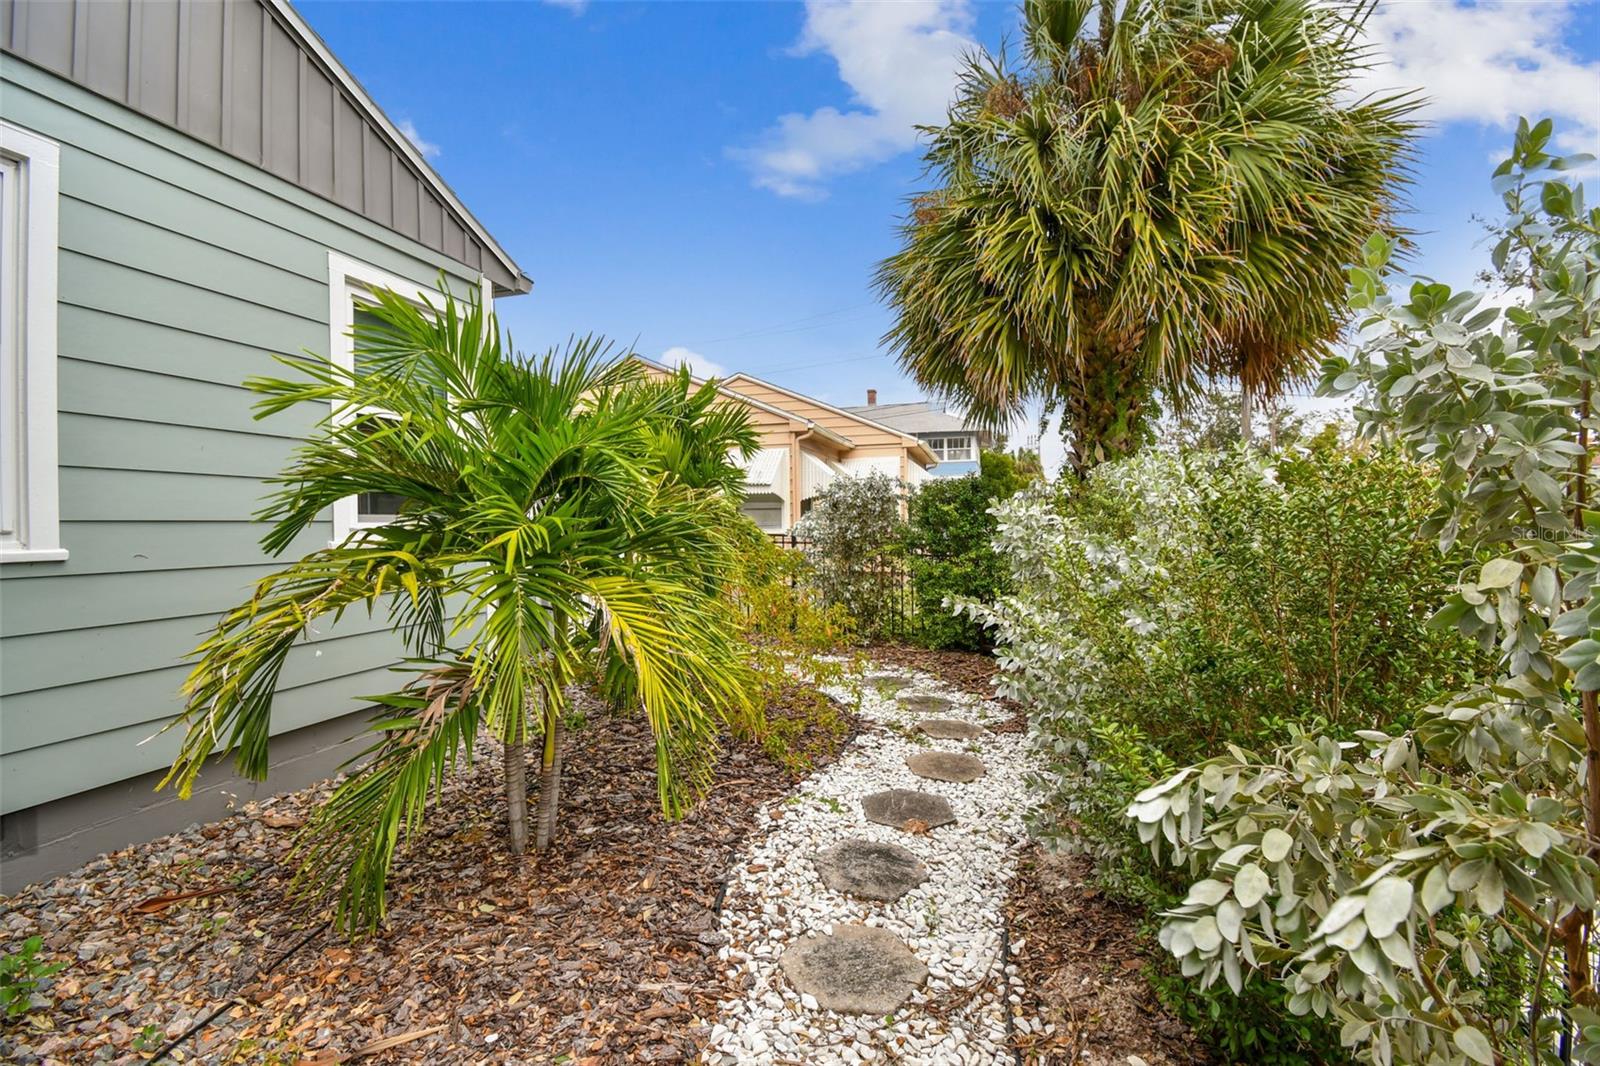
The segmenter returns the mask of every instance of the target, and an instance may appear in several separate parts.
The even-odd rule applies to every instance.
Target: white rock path
[[[915,680],[898,695],[933,694],[952,700],[950,709],[933,714],[910,713],[869,684],[859,686],[863,732],[836,762],[805,780],[796,793],[760,812],[769,829],[744,854],[731,872],[720,923],[730,942],[720,950],[727,979],[743,993],[721,1002],[705,1055],[706,1063],[806,1063],[1009,1064],[1008,1016],[1020,1013],[1016,968],[1002,959],[1003,902],[1025,834],[1023,819],[1029,800],[1023,778],[1031,763],[1025,736],[987,733],[972,742],[932,740],[914,731],[917,720],[948,717],[993,726],[1007,717],[999,707],[907,670],[873,666],[867,674],[899,674]],[[927,982],[893,1016],[873,1017],[823,1010],[791,988],[778,963],[787,945],[803,935],[853,923],[881,926],[899,936],[931,972]],[[819,851],[852,837],[897,844],[913,852],[930,872],[927,880],[892,904],[859,900],[825,888],[812,861]],[[861,797],[889,788],[913,789],[945,796],[957,816],[957,822],[920,835],[867,822],[860,807]],[[906,757],[927,750],[973,751],[987,764],[986,775],[970,785],[919,779],[906,766]],[[855,685],[827,690],[848,705],[858,695]],[[1013,1016],[1012,1023],[1028,1029],[1031,1020]]]

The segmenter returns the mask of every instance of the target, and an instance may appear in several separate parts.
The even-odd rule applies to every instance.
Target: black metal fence
[[[841,603],[856,620],[860,636],[871,639],[908,641],[914,638],[918,624],[917,604],[909,558],[903,553],[884,554],[862,563],[828,572],[837,564],[822,557],[815,541],[786,532],[768,534],[777,547],[798,552],[806,558],[816,579],[813,587],[825,604]]]

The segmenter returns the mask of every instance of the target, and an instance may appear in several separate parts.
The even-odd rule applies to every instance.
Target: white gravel
[[[1029,801],[1023,776],[1031,764],[1023,734],[987,734],[972,742],[930,740],[913,729],[920,717],[943,717],[995,725],[1006,717],[999,707],[909,671],[873,666],[868,673],[901,673],[916,680],[898,695],[925,693],[949,697],[954,706],[933,716],[901,712],[894,696],[884,698],[868,685],[828,689],[849,706],[859,697],[863,732],[836,762],[804,781],[795,794],[761,811],[769,830],[746,850],[731,874],[720,923],[730,942],[720,950],[731,991],[711,1029],[706,1063],[845,1063],[1008,1064],[1007,1015],[1021,1010],[1010,1001],[1019,978],[1002,963],[1002,904],[1024,836],[1023,817]],[[931,977],[896,1014],[886,1017],[851,1015],[821,1009],[791,988],[777,963],[788,943],[805,934],[857,921],[896,933],[927,966]],[[915,853],[931,873],[925,882],[891,905],[859,900],[828,890],[820,881],[812,861],[816,853],[851,836],[896,843]],[[888,788],[917,789],[946,797],[958,822],[919,835],[867,822],[860,809],[861,797]],[[909,755],[932,749],[974,752],[988,766],[985,776],[970,784],[944,783],[917,778],[904,764]]]

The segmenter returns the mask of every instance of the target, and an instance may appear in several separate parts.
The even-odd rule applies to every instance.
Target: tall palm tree
[[[308,402],[332,411],[283,472],[262,516],[273,523],[263,546],[279,554],[336,501],[360,493],[386,493],[403,500],[392,523],[357,531],[260,581],[251,599],[222,617],[186,684],[185,739],[168,778],[185,795],[214,749],[232,751],[242,774],[265,776],[274,688],[286,655],[311,627],[354,608],[387,612],[413,657],[410,683],[383,697],[367,759],[310,820],[297,844],[300,891],[316,896],[342,871],[335,921],[349,931],[371,928],[384,916],[384,884],[398,844],[416,829],[447,775],[485,729],[504,742],[510,848],[520,855],[526,843],[525,744],[538,740],[540,777],[536,846],[546,848],[554,831],[568,685],[577,678],[622,676],[655,732],[660,803],[674,816],[706,785],[720,729],[753,716],[749,676],[719,591],[734,559],[728,539],[740,480],[732,456],[754,452],[754,431],[681,378],[650,383],[633,360],[607,361],[607,346],[587,338],[528,362],[506,352],[492,312],[444,295],[426,309],[381,291],[370,316],[355,328],[359,373],[312,356],[282,360],[299,371],[299,380],[253,379],[260,418]]]
[[[945,125],[925,128],[931,189],[914,200],[898,252],[880,264],[876,286],[898,315],[885,340],[923,385],[967,404],[978,417],[1002,423],[1036,400],[1061,411],[1075,471],[1136,448],[1157,389],[1179,403],[1207,378],[1234,377],[1253,395],[1269,395],[1315,366],[1341,328],[1345,268],[1375,227],[1386,227],[1405,168],[1414,101],[1404,97],[1353,99],[1352,83],[1369,62],[1359,31],[1365,10],[1319,0],[1122,0],[1050,0],[1026,0],[1024,63],[984,54],[969,61]]]

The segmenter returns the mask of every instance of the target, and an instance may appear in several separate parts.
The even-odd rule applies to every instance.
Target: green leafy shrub
[[[1422,280],[1396,294],[1383,276],[1395,245],[1375,236],[1351,276],[1351,305],[1363,314],[1360,349],[1325,365],[1323,388],[1334,395],[1360,391],[1357,419],[1370,436],[1391,439],[1430,464],[1437,504],[1420,529],[1446,551],[1467,544],[1479,559],[1433,599],[1436,627],[1474,639],[1499,661],[1494,681],[1416,703],[1414,714],[1348,739],[1311,729],[1257,755],[1243,746],[1219,750],[1138,793],[1126,814],[1152,852],[1193,880],[1161,929],[1161,939],[1185,974],[1238,989],[1252,972],[1279,983],[1293,1012],[1337,1022],[1342,1042],[1371,1063],[1506,1064],[1600,1061],[1600,1000],[1594,965],[1600,826],[1600,554],[1594,539],[1596,384],[1600,379],[1600,211],[1583,207],[1583,188],[1562,176],[1585,160],[1548,156],[1549,120],[1519,126],[1513,154],[1494,177],[1508,212],[1493,263],[1519,286],[1514,307],[1485,306],[1482,296]]]
[[[814,498],[812,509],[794,528],[796,538],[809,542],[807,553],[811,567],[811,582],[825,604],[842,608],[854,621],[858,634],[866,639],[894,634],[907,609],[902,590],[905,524],[900,510],[905,494],[903,483],[875,470],[861,477],[838,477]]]
[[[17,952],[0,956],[0,1009],[7,1020],[22,1016],[32,1008],[34,998],[48,978],[61,970],[67,965],[64,961],[49,963],[40,957],[43,941],[39,935],[26,938]]]
[[[917,616],[916,641],[930,647],[982,651],[990,646],[984,630],[977,622],[951,609],[949,602],[960,597],[990,603],[1009,589],[1005,567],[991,545],[997,522],[990,510],[995,502],[1008,499],[1033,479],[1019,471],[1017,459],[1004,453],[985,451],[980,454],[980,469],[977,475],[929,480],[921,485],[911,497],[905,538]]]
[[[849,730],[850,723],[837,704],[819,691],[821,685],[836,684],[848,675],[848,665],[837,653],[851,641],[855,623],[841,605],[825,605],[814,589],[810,564],[802,553],[781,549],[749,519],[739,516],[730,530],[736,561],[726,592],[746,645],[746,658],[752,669],[757,707],[756,737],[769,757],[798,775],[810,769],[822,755],[831,754]]]
[[[1446,556],[1414,532],[1433,507],[1430,470],[1391,451],[1342,444],[1330,433],[1291,453],[1150,451],[1096,468],[1084,481],[1033,487],[999,508],[997,543],[1015,590],[990,607],[968,602],[967,616],[994,629],[1006,691],[1026,703],[1048,766],[1037,782],[1047,795],[1035,828],[1045,836],[1096,852],[1107,887],[1156,911],[1179,905],[1184,885],[1141,851],[1123,813],[1134,796],[1183,765],[1227,747],[1270,747],[1310,728],[1353,739],[1358,730],[1403,723],[1414,693],[1442,694],[1477,677],[1490,664],[1469,640],[1430,628],[1426,605],[1444,594],[1471,560],[1462,552]],[[1254,1062],[1341,1061],[1337,1041],[1321,1022],[1290,1020],[1281,988],[1257,988],[1244,1003],[1173,974],[1156,984],[1220,1052]]]

